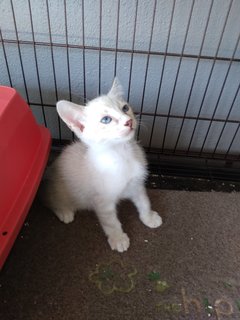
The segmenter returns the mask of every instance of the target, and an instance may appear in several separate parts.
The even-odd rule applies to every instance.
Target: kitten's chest
[[[130,148],[125,148],[109,150],[108,152],[104,152],[96,155],[95,162],[96,168],[100,174],[103,179],[110,180],[115,183],[125,184],[130,180],[134,178],[140,178],[144,175],[145,171],[145,167],[143,159],[138,155]]]

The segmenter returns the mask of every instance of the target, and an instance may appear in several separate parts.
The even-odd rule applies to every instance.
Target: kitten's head
[[[84,142],[88,144],[95,143],[115,143],[127,141],[133,138],[137,124],[135,117],[131,108],[123,98],[123,93],[122,88],[117,79],[115,79],[111,88],[107,95],[100,96],[88,102],[86,106],[77,105],[67,101],[59,101],[57,104],[57,111],[60,117],[75,134]]]

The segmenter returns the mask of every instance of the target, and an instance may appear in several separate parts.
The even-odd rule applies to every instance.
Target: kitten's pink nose
[[[128,127],[132,128],[133,121],[131,120],[133,119],[131,119],[127,121],[124,126],[130,126]]]

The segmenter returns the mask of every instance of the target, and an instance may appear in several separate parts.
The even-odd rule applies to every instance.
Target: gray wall
[[[211,118],[228,71],[228,76],[219,100],[215,118],[225,119],[238,88],[240,79],[240,62],[233,62],[229,70],[229,61],[201,59],[197,67],[198,60],[191,58],[168,57],[138,53],[133,55],[132,75],[129,100],[136,112],[142,107],[144,113],[154,113],[156,105],[159,85],[162,76],[162,84],[156,113],[167,115],[171,104],[171,115],[183,116],[190,91],[196,66],[197,71],[187,113],[191,117],[196,117],[202,102],[203,96],[213,63],[214,66],[206,95],[202,105],[201,118]],[[114,76],[115,60],[117,56],[116,72],[125,89],[127,98],[132,53],[115,52],[92,50],[91,47],[98,47],[100,43],[100,23],[101,25],[101,47],[116,48],[118,0],[102,0],[102,18],[100,22],[100,0],[84,0],[84,44],[90,48],[85,50],[85,64],[86,98],[90,99],[98,95],[99,80],[102,94],[108,90]],[[192,0],[176,0],[170,35],[168,39],[169,28],[173,6],[173,0],[157,0],[152,39],[151,34],[153,18],[154,1],[139,0],[134,50],[166,51],[166,45],[168,53],[181,53],[188,24]],[[72,101],[82,103],[84,94],[84,77],[83,50],[79,48],[69,48],[69,70],[67,62],[67,50],[63,47],[53,47],[53,54],[58,96],[56,98],[51,47],[37,44],[36,49],[37,64],[42,92],[43,103],[47,105],[55,104],[57,99],[69,99],[69,75],[71,82]],[[184,54],[199,55],[211,2],[210,0],[196,0],[194,6],[184,49]],[[229,7],[230,0],[215,0],[213,6],[201,54],[203,56],[215,56]],[[118,43],[118,49],[132,49],[136,4],[136,0],[120,0]],[[240,0],[234,0],[232,5],[217,56],[231,58],[239,36],[240,28]],[[33,45],[21,44],[20,48],[30,103],[40,103],[39,86],[36,70],[36,62]],[[82,1],[67,0],[67,18],[68,42],[72,45],[83,45]],[[46,2],[42,0],[30,0],[35,41],[49,43],[50,41]],[[66,44],[66,32],[63,0],[49,0],[49,8],[52,42],[59,44]],[[13,4],[19,40],[33,42],[29,9],[28,0],[13,0]],[[26,98],[17,43],[4,42],[4,45],[13,86]],[[10,0],[0,0],[0,25],[3,39],[17,40]],[[165,147],[170,149],[174,147],[182,120],[175,118],[169,118]],[[152,147],[161,147],[166,123],[166,117],[158,117],[155,123],[152,143]],[[200,150],[209,122],[199,120],[190,150]],[[211,152],[225,123],[214,122],[211,126],[204,150]],[[237,123],[228,123],[216,151],[221,152],[226,151],[237,127]],[[58,122],[54,107],[45,106],[47,124],[55,138],[59,138]],[[195,120],[185,120],[178,148],[183,150],[187,148]],[[145,126],[141,128],[140,137],[143,144],[148,145],[153,120],[153,116],[142,116]],[[0,84],[10,85],[2,44],[0,47]],[[240,97],[238,93],[229,120],[240,120]],[[43,124],[43,115],[40,107],[30,105],[39,122]],[[231,153],[240,152],[239,136],[238,133],[231,149]],[[63,126],[63,138],[71,138],[70,132]],[[173,98],[172,96],[179,63],[180,67]],[[240,43],[233,58],[240,58]],[[101,64],[99,75],[99,60]]]

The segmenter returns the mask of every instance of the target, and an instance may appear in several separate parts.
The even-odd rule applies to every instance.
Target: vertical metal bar
[[[66,0],[64,0],[64,11],[65,29],[66,46],[67,52],[67,67],[68,77],[68,81],[69,97],[70,101],[72,100],[72,96],[71,79],[70,63],[69,54],[69,49],[68,32],[68,22],[67,15]]]
[[[5,45],[3,40],[1,28],[0,31],[0,38],[2,45],[3,49],[3,53],[5,61],[6,66],[9,79],[10,86],[13,87],[13,85],[10,72],[8,62],[7,56],[5,48]]]
[[[130,66],[129,77],[128,92],[127,97],[127,101],[129,101],[130,95],[131,84],[132,76],[133,61],[133,57],[134,53],[133,53],[135,46],[136,30],[137,21],[138,9],[138,0],[136,0],[135,15],[134,22],[134,26],[133,33],[131,55]]]
[[[192,2],[189,16],[187,26],[185,35],[183,45],[181,52],[181,55],[178,66],[175,80],[174,84],[173,91],[172,95],[168,112],[167,119],[165,126],[164,134],[163,138],[162,149],[164,150],[165,143],[167,134],[169,119],[172,107],[172,105],[176,88],[177,83],[180,70],[182,62],[182,60],[185,48],[187,38],[191,20],[192,19],[193,7],[194,9],[195,0],[192,1]]]
[[[84,19],[85,15],[84,8],[84,0],[82,0],[82,44],[83,48],[82,50],[83,66],[83,78],[84,94],[84,103],[86,100],[86,67],[85,50],[85,26]]]
[[[229,154],[232,147],[234,141],[240,128],[240,123],[239,123],[237,128],[235,132],[231,142],[226,153],[225,154],[224,159],[226,160]]]
[[[180,129],[176,141],[173,152],[174,153],[176,152],[177,146],[182,132],[183,126],[185,122],[185,118],[189,107],[190,100],[192,95],[192,91],[195,83],[197,73],[199,65],[202,52],[203,48],[209,23],[213,5],[214,1],[215,0],[212,0],[208,14],[207,21],[205,27],[201,44],[200,49],[198,56],[196,65],[192,82],[188,98],[186,106],[183,117],[183,121],[182,121]]]
[[[156,104],[153,116],[153,122],[151,132],[150,134],[149,147],[148,149],[150,150],[152,143],[153,134],[155,126],[156,118],[158,107],[161,91],[163,79],[163,75],[164,75],[166,61],[168,48],[169,44],[170,37],[172,26],[173,19],[175,8],[176,0],[173,0],[173,4],[171,14],[169,26],[167,41],[165,49],[165,52],[163,60],[162,69],[159,85],[157,97]],[[163,149],[162,150],[163,152]]]
[[[117,63],[118,53],[118,49],[119,33],[119,26],[120,10],[120,0],[118,0],[117,22],[116,38],[115,51],[115,60],[114,73],[114,77],[116,77],[117,69]]]
[[[217,56],[220,48],[223,37],[228,19],[230,12],[232,6],[233,0],[231,0],[227,13],[224,24],[222,29],[221,34],[217,48],[214,58],[211,68],[209,76],[205,90],[203,96],[200,107],[198,113],[197,117],[198,119],[200,115],[202,110],[206,95],[209,85],[210,81],[213,71],[216,61]],[[198,122],[198,120],[196,120],[193,131],[191,135],[190,141],[189,144],[187,151],[187,155],[190,151],[190,150],[195,133]]]
[[[39,73],[39,69],[37,57],[35,41],[35,37],[33,24],[32,11],[31,4],[30,0],[28,0],[28,4],[30,17],[30,21],[32,36],[33,43],[33,47],[34,53],[35,63],[37,78],[39,92],[40,98],[41,108],[44,121],[45,126],[47,127],[47,124],[45,112],[43,104],[43,100],[42,93],[41,85]]]
[[[225,154],[224,159],[226,160],[229,154],[231,149],[236,137],[238,132],[240,128],[240,123],[239,123],[236,129],[230,144],[229,145],[227,152]]]
[[[67,68],[68,78],[68,82],[69,98],[71,102],[72,100],[72,95],[71,78],[70,64],[69,53],[69,49],[68,32],[68,26],[67,11],[66,0],[64,0],[64,11],[65,29],[66,46],[67,54]],[[74,139],[74,134],[72,131],[72,142]]]
[[[98,95],[100,95],[101,91],[101,54],[102,38],[102,0],[100,0],[99,17],[99,79],[98,86],[99,84],[98,89]]]
[[[213,152],[212,154],[212,158],[213,158],[215,154],[220,141],[226,126],[226,124],[227,124],[233,108],[237,97],[240,89],[240,82],[237,89],[237,90],[234,97],[228,113],[224,123],[224,125],[221,131],[217,142]],[[230,148],[233,142],[233,139],[231,143],[230,144]]]
[[[20,47],[18,33],[15,14],[13,3],[12,0],[10,0],[12,12],[14,24],[15,34],[16,34],[17,44],[19,56],[21,68],[23,78],[24,86],[26,94],[26,96],[28,104],[29,104],[29,98],[27,86],[26,81],[25,74],[23,66],[22,55]]]
[[[55,91],[56,101],[58,101],[59,100],[58,95],[57,84],[56,77],[55,64],[53,50],[53,45],[52,36],[51,27],[50,16],[48,0],[46,0],[47,16],[48,23],[48,27],[50,43],[51,56],[53,72],[54,82]],[[62,142],[61,127],[59,116],[58,117],[58,123],[59,137],[60,143]]]
[[[53,50],[52,31],[51,33],[50,13],[49,10],[48,0],[46,0],[47,16],[48,23],[48,27],[50,43],[51,56],[53,72],[54,82],[55,92],[56,100],[58,100],[58,93],[57,86],[56,75],[55,64]]]
[[[219,96],[218,97],[216,105],[209,124],[208,125],[207,133],[206,134],[200,151],[200,155],[202,155],[204,147],[206,143],[207,138],[211,127],[212,125],[213,120],[217,111],[219,103],[220,100],[225,86],[229,73],[236,51],[237,50],[240,38],[240,34],[239,33],[238,39],[233,52],[228,68],[222,85]]]
[[[144,83],[142,98],[141,106],[139,116],[139,123],[141,123],[143,109],[145,94],[147,78],[149,65],[150,55],[151,48],[152,44],[153,32],[155,21],[156,14],[156,10],[157,0],[155,0],[153,8],[152,20],[151,29],[150,39],[149,44],[147,56],[147,60],[145,72]],[[140,126],[138,126],[137,137],[138,140],[140,133]]]

